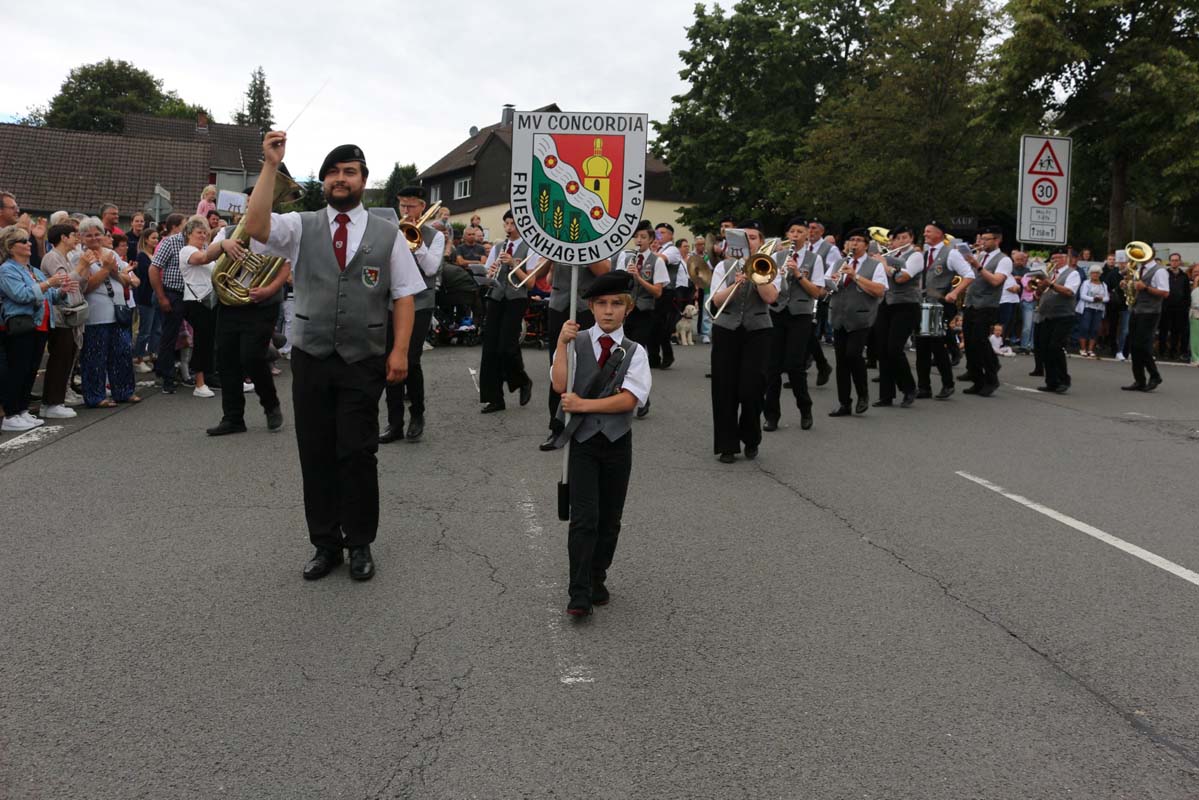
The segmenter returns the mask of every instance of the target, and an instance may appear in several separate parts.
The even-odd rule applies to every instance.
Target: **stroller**
[[[480,297],[475,278],[468,270],[446,262],[443,266],[440,284],[436,293],[436,305],[428,338],[433,345],[460,344],[471,346],[481,343],[479,319]]]

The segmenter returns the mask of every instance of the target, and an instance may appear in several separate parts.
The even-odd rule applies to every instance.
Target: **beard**
[[[327,194],[327,199],[328,205],[338,211],[343,212],[353,209],[360,204],[364,192],[365,186],[357,190],[351,188],[343,185],[337,185],[330,190]]]

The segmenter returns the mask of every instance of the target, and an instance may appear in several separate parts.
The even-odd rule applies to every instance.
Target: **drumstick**
[[[325,82],[321,85],[304,106],[300,110],[295,117],[284,130],[284,132],[288,132],[291,128],[321,92],[328,84],[331,80],[331,78],[327,78]]]

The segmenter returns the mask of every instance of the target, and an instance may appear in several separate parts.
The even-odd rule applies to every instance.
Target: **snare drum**
[[[945,335],[944,314],[944,308],[941,302],[921,302],[919,326],[915,336],[923,338],[938,337]]]

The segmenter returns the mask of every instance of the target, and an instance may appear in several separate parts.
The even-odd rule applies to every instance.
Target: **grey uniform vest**
[[[578,269],[578,295],[576,299],[576,312],[583,312],[588,310],[587,301],[583,299],[585,294],[595,282],[596,277],[587,266],[582,266],[575,268],[565,264],[556,264],[552,267],[553,273],[549,303],[549,307],[553,310],[564,313],[568,312],[572,269]]]
[[[669,279],[666,288],[667,291],[673,290],[677,288],[677,283],[679,270],[683,268],[683,266],[681,262],[674,264],[667,262],[665,264]]]
[[[847,331],[856,331],[873,325],[880,300],[866,293],[855,281],[846,286],[841,286],[829,296],[829,318],[833,330],[843,329]],[[868,256],[859,263],[858,274],[874,276],[880,262]]]
[[[927,263],[927,251],[923,256],[927,265],[922,274],[922,282],[925,294],[929,300],[944,301],[946,294],[952,289],[952,282],[955,274],[948,264],[950,249],[949,245],[943,245],[930,267]]]
[[[898,283],[894,276],[890,276],[888,288],[884,296],[884,300],[888,306],[907,304],[918,304],[922,301],[921,280],[919,276],[902,283]],[[909,251],[901,257],[887,256],[886,261],[888,266],[901,270],[906,266],[906,261],[913,254]]]
[[[601,432],[610,441],[615,441],[631,431],[633,411],[622,414],[588,414],[572,416],[573,440],[583,442]],[[575,354],[576,358],[573,391],[582,392],[600,375],[601,369],[595,356],[590,333],[580,332],[575,341]],[[620,387],[630,367],[637,344],[626,336],[620,346],[624,348],[625,355],[613,374],[613,386]],[[564,419],[564,411],[559,407],[557,419]],[[603,396],[603,386],[595,392],[595,397]],[[580,419],[576,428],[573,423],[576,418]]]
[[[649,311],[655,308],[656,298],[638,283],[634,282],[633,297],[636,310]],[[645,254],[644,264],[641,268],[641,274],[648,282],[653,283],[653,277],[659,256],[648,250]],[[639,253],[628,257],[625,263],[628,271],[633,272],[637,270],[636,261]]]
[[[327,212],[323,210],[301,213],[301,240],[294,278],[295,295],[294,344],[304,352],[318,358],[325,358],[335,353],[349,364],[385,354],[386,329],[391,301],[391,282],[390,259],[398,228],[372,215],[367,216],[364,234],[358,249],[343,271],[338,270]]]
[[[259,306],[267,306],[280,304],[284,298],[286,287],[286,282],[275,293],[266,299],[250,305]],[[224,234],[226,240],[231,239],[236,226],[234,225],[229,225],[224,227]],[[218,302],[221,295],[217,294]],[[225,305],[222,301],[220,305]],[[249,244],[246,248],[249,249]]]
[[[810,315],[814,313],[816,300],[804,290],[799,280],[788,271],[784,271],[783,265],[786,261],[790,248],[775,254],[773,257],[779,269],[784,275],[779,301],[771,306],[771,310],[777,312],[785,311],[793,316]],[[797,254],[800,272],[807,272],[809,280],[815,264],[816,254],[803,248]]]
[[[1034,319],[1048,319],[1068,317],[1074,316],[1077,297],[1064,295],[1047,289],[1042,296]],[[1072,270],[1068,267],[1062,267],[1058,272],[1053,282],[1060,286],[1065,284]]]
[[[431,310],[435,305],[435,292],[437,279],[440,272],[440,262],[444,259],[440,258],[438,271],[431,276],[426,275],[418,264],[418,268],[427,288],[414,296],[414,306],[416,311]],[[421,228],[422,241],[425,248],[431,248],[438,231],[430,226],[426,225]]]
[[[773,327],[768,305],[763,301],[754,284],[747,280],[741,287],[735,290],[720,316],[711,320],[714,325],[731,330],[742,328],[749,330],[759,330]],[[726,259],[722,262],[727,272],[736,263],[737,259]]]
[[[1137,293],[1135,304],[1130,308],[1134,314],[1160,314],[1162,309],[1165,298],[1154,296],[1146,290],[1142,290]],[[1152,278],[1163,267],[1159,264],[1155,264],[1142,273],[1141,280],[1147,287],[1151,285]]]
[[[1002,281],[998,286],[993,286],[977,276],[967,289],[964,306],[975,308],[995,308],[999,306],[1004,284]],[[993,274],[1005,255],[997,249],[991,253],[979,255],[987,255],[982,269]]]
[[[495,279],[495,283],[491,288],[488,294],[488,298],[496,301],[528,299],[529,283],[520,289],[515,289],[508,280],[508,275],[511,270],[510,266],[500,264]],[[519,262],[530,254],[528,246],[523,240],[515,247],[512,256],[514,262]],[[497,244],[497,262],[500,253],[507,247],[508,241]],[[530,258],[526,267],[532,268],[534,259]]]

